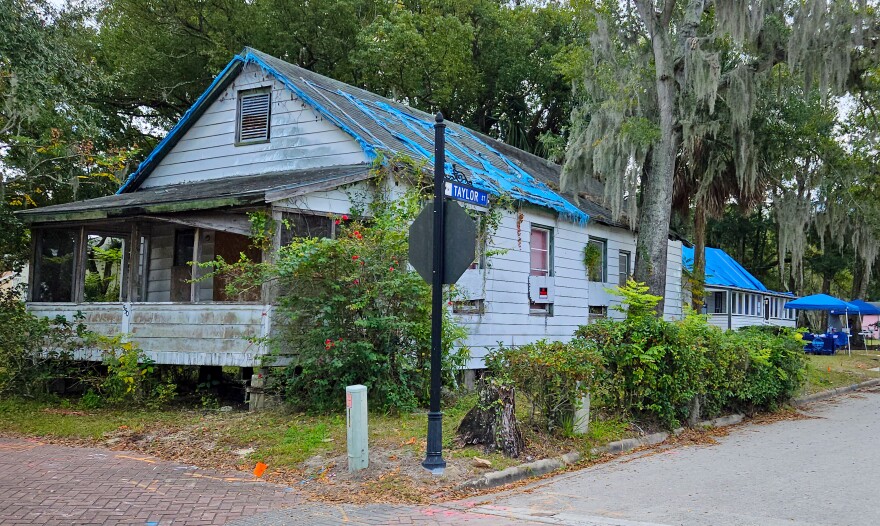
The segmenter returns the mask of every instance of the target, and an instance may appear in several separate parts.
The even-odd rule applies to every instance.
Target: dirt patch
[[[822,417],[806,413],[794,408],[789,407],[770,413],[762,413],[749,418],[745,422],[758,425],[766,425],[784,421],[804,420],[813,419],[821,419]]]

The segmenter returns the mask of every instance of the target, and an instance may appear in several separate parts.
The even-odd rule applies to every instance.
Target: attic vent
[[[264,142],[269,140],[270,106],[270,92],[265,90],[244,92],[240,93],[238,118],[237,143],[243,143]]]

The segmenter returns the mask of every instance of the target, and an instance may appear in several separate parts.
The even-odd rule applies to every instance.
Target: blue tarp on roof
[[[705,285],[711,285],[729,287],[766,292],[771,292],[756,278],[750,273],[738,262],[721,249],[706,247],[705,252]],[[689,271],[693,271],[694,248],[682,246],[682,252],[683,264]]]
[[[405,154],[415,159],[433,163],[434,116],[369,92],[317,74],[247,47],[241,55],[236,56],[212,84],[125,183],[118,193],[133,191],[186,130],[189,120],[198,118],[200,106],[207,106],[216,94],[242,65],[254,64],[283,84],[324,118],[332,122],[356,140],[369,159],[396,154]],[[476,133],[452,122],[447,122],[446,139],[446,174],[463,173],[475,187],[495,195],[502,195],[554,210],[568,220],[583,224],[589,220],[589,215],[521,167],[510,158],[491,146]]]
[[[825,294],[814,294],[816,295],[806,296],[790,302],[785,303],[784,308],[800,310],[837,311],[845,311],[849,313],[859,313],[859,308],[853,304]]]

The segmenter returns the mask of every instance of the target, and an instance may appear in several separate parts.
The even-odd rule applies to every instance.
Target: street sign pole
[[[443,308],[443,291],[445,239],[444,231],[445,169],[445,125],[442,114],[438,112],[435,119],[434,188],[433,227],[432,302],[431,329],[431,371],[430,400],[428,420],[427,453],[422,466],[435,474],[441,474],[446,467],[446,463],[442,456],[442,413],[440,409],[441,387],[442,324],[444,315]]]

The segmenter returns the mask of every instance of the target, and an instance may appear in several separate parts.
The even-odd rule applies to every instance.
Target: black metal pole
[[[440,409],[441,385],[442,326],[443,316],[443,289],[445,240],[444,227],[445,177],[444,171],[445,159],[445,126],[442,113],[437,113],[435,121],[434,188],[433,224],[432,311],[431,338],[431,370],[430,403],[428,419],[427,454],[422,466],[438,475],[445,469],[446,463],[442,456],[442,413]]]

